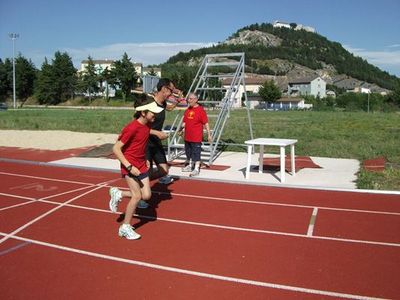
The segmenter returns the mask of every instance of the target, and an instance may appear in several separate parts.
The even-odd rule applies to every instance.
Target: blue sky
[[[132,61],[141,62],[145,65],[164,62],[171,56],[180,51],[186,51],[223,41],[239,29],[250,24],[267,22],[271,23],[276,20],[298,23],[314,27],[318,33],[333,41],[339,42],[348,50],[391,74],[400,77],[400,0],[281,0],[277,1],[263,0],[248,0],[244,1],[226,0],[168,0],[116,0],[112,1],[96,0],[0,0],[0,58],[12,58],[12,43],[7,34],[12,33],[19,33],[19,37],[16,41],[16,51],[29,58],[40,68],[45,58],[52,59],[57,50],[68,52],[76,67],[90,55],[95,59],[120,59],[123,53],[127,52]]]

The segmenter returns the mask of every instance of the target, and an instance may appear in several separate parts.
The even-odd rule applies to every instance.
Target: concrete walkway
[[[259,184],[268,185],[315,188],[354,189],[356,189],[355,179],[357,179],[356,174],[360,168],[359,160],[349,159],[324,158],[318,157],[311,157],[314,163],[322,168],[306,168],[299,170],[293,177],[290,173],[286,173],[286,179],[285,183],[280,183],[280,171],[274,172],[266,170],[261,174],[256,171],[251,171],[250,179],[245,179],[245,172],[247,160],[247,153],[239,152],[224,152],[215,160],[214,165],[231,166],[225,170],[217,170],[201,169],[200,175],[196,179],[231,182]],[[114,159],[96,158],[70,157],[69,158],[53,161],[54,164],[63,165],[105,169],[118,171],[120,167],[118,161]],[[171,175],[176,177],[189,178],[188,173],[183,173],[180,166],[172,166],[170,170]],[[252,166],[258,165],[258,154],[253,154],[252,161]],[[265,155],[265,157],[278,157],[275,155]]]

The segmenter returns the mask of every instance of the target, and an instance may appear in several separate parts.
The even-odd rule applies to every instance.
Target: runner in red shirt
[[[135,117],[133,121],[126,125],[119,136],[117,141],[113,147],[113,151],[121,164],[121,174],[125,179],[130,191],[122,191],[115,187],[111,188],[109,192],[111,197],[109,203],[110,211],[117,212],[119,202],[125,197],[131,197],[126,209],[123,223],[119,228],[119,236],[129,239],[137,239],[141,236],[136,233],[130,224],[133,214],[140,203],[151,198],[151,192],[145,153],[148,139],[150,134],[151,124],[155,118],[155,114],[160,113],[163,109],[156,104],[153,100],[141,102],[140,98],[137,102]]]
[[[187,159],[186,158],[185,167],[181,170],[184,172],[191,172],[189,176],[195,176],[199,175],[200,170],[201,156],[201,149],[203,137],[203,127],[205,127],[208,135],[208,142],[211,142],[212,138],[208,122],[208,118],[206,113],[202,106],[198,104],[198,98],[195,93],[191,93],[188,97],[189,108],[185,112],[182,126],[180,131],[181,133],[184,128],[185,151]]]

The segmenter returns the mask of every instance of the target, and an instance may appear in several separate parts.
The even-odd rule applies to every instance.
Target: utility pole
[[[19,34],[15,33],[10,33],[9,36],[12,40],[13,46],[13,106],[15,110],[16,108],[16,87],[15,70],[15,41],[19,36]]]

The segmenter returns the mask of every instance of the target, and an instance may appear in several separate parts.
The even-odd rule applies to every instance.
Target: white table
[[[255,146],[260,146],[259,159],[259,173],[263,173],[263,164],[264,146],[280,146],[280,159],[281,183],[285,183],[285,147],[290,145],[291,159],[291,164],[292,176],[295,176],[295,143],[298,141],[294,139],[286,139],[264,138],[258,138],[252,140],[244,141],[248,146],[248,153],[246,171],[246,179],[249,179],[250,177],[251,158],[253,151],[253,146],[255,151]]]

